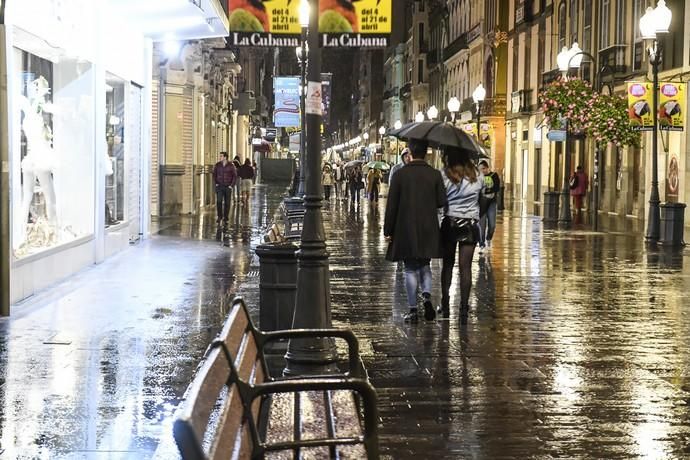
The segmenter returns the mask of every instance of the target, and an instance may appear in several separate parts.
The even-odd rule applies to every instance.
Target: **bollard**
[[[260,306],[259,318],[261,331],[267,331],[291,329],[292,325],[296,298],[297,276],[297,255],[298,247],[291,243],[262,244],[256,248],[256,253],[259,258],[260,266],[260,279],[259,284]],[[287,344],[283,344],[284,351]]]
[[[660,216],[661,214],[659,244],[666,246],[681,246],[685,245],[684,240],[684,217],[686,205],[683,203],[664,203],[660,205]]]
[[[559,216],[559,206],[560,192],[544,192],[543,219],[544,223],[557,223]]]

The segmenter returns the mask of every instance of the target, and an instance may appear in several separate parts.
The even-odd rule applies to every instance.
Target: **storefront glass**
[[[108,74],[106,84],[106,138],[108,149],[108,158],[106,162],[105,201],[105,227],[115,225],[125,220],[125,147],[124,143],[125,85],[124,80]]]
[[[11,157],[12,179],[12,238],[15,257],[20,258],[93,234],[94,217],[93,175],[94,165],[93,114],[94,75],[92,62],[53,46],[49,42],[15,27],[13,38],[14,47],[10,70],[11,74],[10,94],[13,119]]]

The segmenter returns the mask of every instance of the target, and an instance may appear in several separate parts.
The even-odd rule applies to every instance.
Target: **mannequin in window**
[[[20,96],[19,101],[23,115],[22,128],[25,134],[27,151],[26,156],[21,160],[22,180],[22,203],[19,218],[22,224],[15,245],[18,247],[25,242],[30,209],[37,180],[44,196],[46,207],[46,220],[52,226],[57,226],[56,200],[54,182],[54,174],[56,162],[55,154],[52,145],[52,129],[45,123],[44,113],[53,114],[53,106],[48,100],[50,90],[48,82],[42,75],[27,85],[27,96]]]

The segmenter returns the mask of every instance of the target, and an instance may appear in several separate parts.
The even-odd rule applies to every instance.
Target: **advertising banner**
[[[319,28],[321,47],[384,48],[388,46],[392,23],[392,0],[319,0]],[[230,41],[235,46],[296,47],[300,45],[299,0],[228,0]]]
[[[321,43],[323,47],[375,47],[382,48],[388,46],[392,23],[392,0],[319,0],[319,31],[321,35]]]
[[[628,96],[628,109],[629,123],[633,130],[642,131],[649,131],[653,130],[653,115],[652,110],[653,86],[651,82],[628,82],[627,92]]]
[[[481,123],[481,140],[480,145],[486,148],[491,148],[491,141],[494,134],[492,125],[488,123]],[[461,128],[468,134],[476,138],[477,132],[477,127],[476,123],[464,123]]]
[[[658,114],[658,122],[661,130],[672,131],[683,131],[683,123],[685,108],[685,83],[662,82],[660,88]]]
[[[274,77],[274,84],[275,106],[273,117],[275,127],[300,127],[300,77]]]

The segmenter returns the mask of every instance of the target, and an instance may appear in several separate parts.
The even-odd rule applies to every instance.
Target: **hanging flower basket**
[[[567,121],[570,125],[570,130],[574,133],[583,133],[587,130],[588,115],[592,108],[594,94],[590,82],[577,78],[568,79],[562,77],[547,86],[539,95],[539,103],[545,115],[545,124],[551,129],[563,129]]]
[[[618,95],[599,95],[595,94],[593,97],[592,108],[589,113],[588,118],[587,130],[589,135],[598,143],[614,145],[618,147],[629,146],[639,146],[641,137],[639,132],[633,130],[629,122],[628,115],[628,105],[625,97]]]

